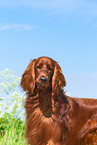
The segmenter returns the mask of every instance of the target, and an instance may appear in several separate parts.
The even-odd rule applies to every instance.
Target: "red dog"
[[[97,100],[95,99],[85,99],[73,98],[66,96],[64,92],[63,93],[63,88],[66,84],[63,74],[62,74],[60,66],[52,59],[47,57],[40,57],[40,58],[32,60],[32,62],[30,63],[22,76],[21,83],[23,90],[27,92],[27,97],[25,105],[27,118],[26,116],[26,136],[28,144],[33,145],[97,145]]]

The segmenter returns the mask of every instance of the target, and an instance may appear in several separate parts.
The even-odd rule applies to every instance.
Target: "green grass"
[[[23,121],[19,118],[20,119],[15,119],[14,117],[9,114],[4,114],[4,117],[2,118],[0,118],[0,145],[26,145],[25,136],[24,138],[25,132],[25,122]]]

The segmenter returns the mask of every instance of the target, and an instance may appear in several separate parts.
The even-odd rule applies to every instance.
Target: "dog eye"
[[[48,70],[52,70],[51,66],[50,68],[49,66]]]
[[[40,69],[40,66],[37,66],[38,69]]]

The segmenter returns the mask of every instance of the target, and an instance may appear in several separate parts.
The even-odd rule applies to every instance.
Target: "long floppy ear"
[[[35,88],[35,59],[30,62],[32,63],[30,63],[22,76],[21,82],[20,85],[23,89],[23,90],[28,92],[29,93],[33,93],[33,92]]]
[[[58,92],[61,91],[64,86],[66,86],[66,82],[63,74],[62,73],[60,66],[56,63],[55,62],[54,73],[52,79],[52,91],[53,93],[57,93],[58,90]]]

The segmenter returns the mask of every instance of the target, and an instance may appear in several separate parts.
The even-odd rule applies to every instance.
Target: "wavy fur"
[[[21,82],[21,86],[26,93],[27,93],[27,97],[25,102],[26,116],[26,135],[27,143],[31,145],[93,145],[97,144],[97,100],[95,99],[82,99],[67,97],[63,91],[63,87],[67,84],[61,70],[60,66],[53,59],[46,57],[40,57],[40,58],[32,60],[31,63],[30,63],[22,76]]]

